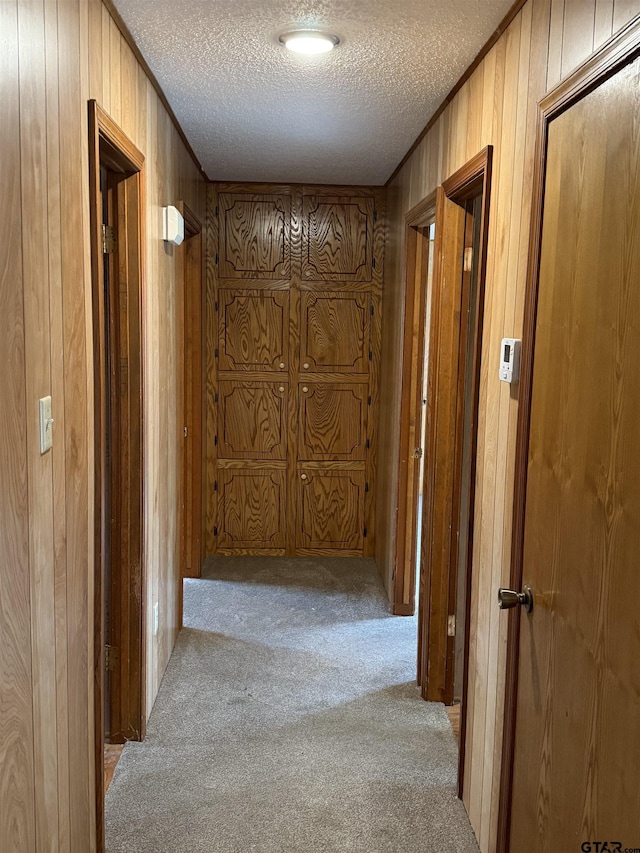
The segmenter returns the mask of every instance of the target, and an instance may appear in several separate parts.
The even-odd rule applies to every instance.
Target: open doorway
[[[418,677],[423,697],[458,709],[451,716],[460,744],[459,790],[462,794],[466,720],[466,689],[468,673],[469,605],[471,591],[478,408],[492,151],[489,146],[444,183],[436,201],[436,255],[429,344],[425,451],[421,581],[420,588]]]
[[[427,387],[431,298],[435,255],[435,236],[436,194],[432,194],[417,205],[406,215],[406,289],[404,331],[403,372],[399,458],[398,513],[396,524],[396,551],[394,571],[394,592],[393,611],[395,615],[413,615],[416,607],[416,593],[419,585],[422,523],[424,459],[424,443],[426,435]]]
[[[145,695],[143,543],[142,350],[141,299],[142,289],[142,174],[144,157],[94,100],[89,104],[91,233],[93,296],[94,417],[95,445],[95,560],[94,619],[96,790],[98,850],[103,850],[104,787],[119,751],[115,745],[144,738],[146,724]]]
[[[204,412],[203,353],[204,332],[203,253],[202,228],[200,221],[183,201],[177,207],[184,218],[185,238],[178,251],[178,292],[176,298],[178,307],[179,327],[177,359],[182,366],[178,391],[180,410],[178,419],[180,455],[180,555],[181,577],[200,578],[204,556],[202,483],[203,479],[203,424]],[[183,595],[181,583],[180,604],[180,625],[182,625]]]

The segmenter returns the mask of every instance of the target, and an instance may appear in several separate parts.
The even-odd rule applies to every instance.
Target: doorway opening
[[[465,741],[469,634],[478,410],[492,151],[489,146],[446,181],[436,195],[434,263],[428,346],[425,417],[423,491],[418,630],[418,679],[424,699],[442,702],[453,709],[450,716],[460,744],[458,786],[462,795]]]
[[[98,851],[104,848],[104,800],[105,778],[114,762],[115,744],[144,739],[146,723],[145,692],[143,540],[142,351],[141,301],[142,287],[143,156],[95,101],[89,102],[91,246],[92,252],[95,464],[94,701],[95,709],[96,797]]]
[[[393,613],[397,615],[413,615],[416,607],[416,592],[419,586],[422,524],[424,457],[424,443],[426,435],[427,386],[431,297],[436,249],[435,244],[436,193],[416,205],[406,216],[406,289],[404,330],[403,373],[399,459],[398,510],[396,525],[396,550],[394,572],[394,590]]]
[[[203,421],[205,409],[204,402],[203,366],[204,316],[202,226],[195,214],[184,202],[179,202],[178,208],[185,221],[185,238],[178,251],[178,290],[176,297],[178,312],[178,344],[177,359],[182,365],[179,380],[178,396],[180,408],[178,417],[180,457],[180,517],[179,521],[181,578],[200,578],[204,556],[202,481],[203,483]],[[180,604],[180,625],[182,625],[182,587],[181,583]]]

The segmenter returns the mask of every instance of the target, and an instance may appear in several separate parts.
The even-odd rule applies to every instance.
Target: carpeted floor
[[[149,723],[146,742],[127,744],[106,797],[107,852],[112,853],[367,853],[478,853],[465,810],[455,795],[457,748],[443,705],[422,702],[415,684],[416,620],[391,616],[374,563],[367,560],[304,558],[217,558],[208,560],[204,579],[185,582],[185,626],[170,662]]]

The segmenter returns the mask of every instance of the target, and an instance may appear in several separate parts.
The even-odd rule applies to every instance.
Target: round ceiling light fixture
[[[336,36],[318,31],[310,30],[301,30],[280,34],[279,40],[286,48],[294,52],[305,55],[316,55],[329,52],[340,43],[340,39]]]

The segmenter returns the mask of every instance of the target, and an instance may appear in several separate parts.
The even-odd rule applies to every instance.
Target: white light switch
[[[39,400],[40,430],[40,453],[43,454],[52,448],[53,442],[53,433],[52,400],[50,395]]]

